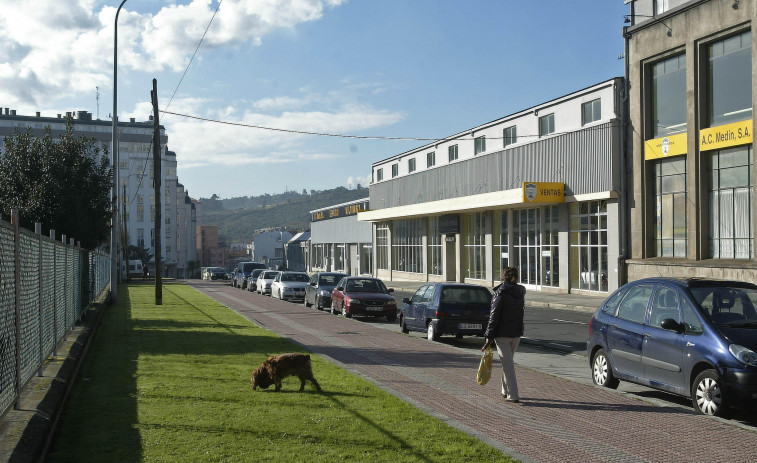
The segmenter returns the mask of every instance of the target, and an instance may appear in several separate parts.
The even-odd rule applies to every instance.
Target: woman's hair
[[[512,267],[507,267],[503,270],[502,277],[502,281],[504,282],[510,280],[518,281],[517,280],[518,276],[518,272],[516,268]]]

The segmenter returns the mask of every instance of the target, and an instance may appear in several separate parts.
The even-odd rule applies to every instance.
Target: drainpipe
[[[618,282],[620,286],[627,282],[627,273],[626,264],[628,240],[627,220],[628,214],[628,207],[626,182],[627,160],[627,142],[626,135],[628,131],[629,118],[628,116],[629,110],[628,106],[629,96],[629,39],[628,26],[623,26],[624,48],[624,78],[621,102],[621,128],[619,136],[620,140],[620,163],[621,167],[619,180],[620,184],[619,206],[620,214],[620,236],[618,264]]]

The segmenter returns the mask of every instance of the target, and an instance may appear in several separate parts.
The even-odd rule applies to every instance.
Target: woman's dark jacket
[[[494,288],[494,295],[491,304],[490,315],[488,325],[484,335],[488,339],[499,337],[504,337],[513,338],[522,336],[524,332],[524,297],[527,290],[522,285],[507,283],[503,283]]]

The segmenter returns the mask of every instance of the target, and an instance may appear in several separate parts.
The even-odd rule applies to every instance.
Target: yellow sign
[[[523,202],[546,203],[560,203],[564,202],[564,183],[554,182],[523,182],[522,186],[523,196]]]
[[[703,151],[718,149],[752,143],[753,141],[753,119],[700,130],[700,150]]]
[[[645,159],[648,160],[669,157],[679,155],[683,155],[687,153],[687,133],[683,133],[660,138],[648,140],[645,143]]]

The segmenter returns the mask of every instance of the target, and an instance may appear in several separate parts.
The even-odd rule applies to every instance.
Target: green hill
[[[224,199],[220,199],[215,195],[211,198],[201,198],[202,206],[202,215],[201,220],[203,225],[218,225],[219,240],[229,243],[251,242],[255,230],[272,227],[285,227],[291,230],[306,230],[310,228],[310,211],[317,209],[368,197],[368,188],[360,188],[352,190],[341,187],[334,189],[307,193],[287,192],[282,194]]]

